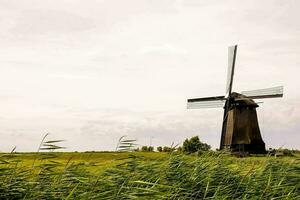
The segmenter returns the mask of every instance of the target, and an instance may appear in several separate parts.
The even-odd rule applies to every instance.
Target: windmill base
[[[234,153],[241,153],[258,154],[265,154],[266,152],[265,148],[265,144],[264,143],[262,144],[237,144],[225,147],[227,149]]]
[[[230,103],[230,107],[224,122],[222,130],[223,139],[221,145],[221,149],[223,145],[223,147],[233,152],[243,152],[253,154],[260,154],[265,153],[265,144],[262,139],[259,127],[256,109],[258,106],[253,100],[243,96],[237,93],[233,93],[234,98],[241,98],[234,101]]]

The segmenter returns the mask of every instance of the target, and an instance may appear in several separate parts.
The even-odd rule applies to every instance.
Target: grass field
[[[18,153],[0,154],[0,199],[300,199],[300,159],[298,155],[291,157],[282,157],[276,158],[267,156],[238,158],[225,154],[205,153],[201,156],[150,152],[101,152],[97,153]]]

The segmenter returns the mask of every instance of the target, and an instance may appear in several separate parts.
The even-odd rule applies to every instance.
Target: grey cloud
[[[116,138],[126,135],[131,138],[137,139],[138,144],[143,145],[150,137],[154,137],[157,141],[155,145],[169,145],[173,142],[180,144],[186,137],[197,135],[206,140],[212,141],[216,135],[219,135],[219,132],[214,133],[217,125],[219,130],[219,123],[215,123],[213,119],[211,124],[206,124],[199,116],[203,116],[203,114],[188,113],[177,113],[177,114],[165,112],[152,112],[148,113],[138,112],[132,112],[128,111],[124,112],[117,111],[119,116],[113,115],[106,115],[102,112],[97,118],[97,120],[88,120],[81,128],[81,135],[84,137],[96,137],[100,142],[102,137],[109,136]],[[208,113],[209,117],[214,115]]]
[[[199,134],[202,139],[217,148],[219,142],[222,117],[222,109],[214,110],[186,110],[186,98],[216,95],[222,95],[225,90],[227,58],[227,45],[239,44],[234,90],[239,91],[269,87],[282,84],[286,87],[284,99],[268,100],[258,109],[263,136],[269,146],[279,146],[281,141],[288,141],[298,137],[300,117],[298,106],[299,98],[299,36],[298,3],[294,1],[253,1],[249,2],[231,1],[175,1],[171,0],[159,1],[142,0],[122,1],[44,0],[8,1],[2,0],[0,8],[1,71],[0,76],[0,111],[1,150],[11,148],[5,144],[17,144],[19,150],[34,150],[44,132],[49,131],[54,138],[67,140],[68,150],[110,150],[114,148],[119,137],[125,135],[139,139],[140,145],[149,144],[149,138],[153,137],[153,145],[169,145],[173,142],[180,142],[187,137]],[[286,145],[299,146],[299,142],[292,141]],[[2,130],[9,130],[6,135]]]

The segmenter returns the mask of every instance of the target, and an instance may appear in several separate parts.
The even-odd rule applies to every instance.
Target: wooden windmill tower
[[[256,110],[258,106],[254,99],[274,98],[283,96],[283,86],[249,91],[245,91],[240,93],[232,92],[233,79],[237,52],[237,45],[228,48],[228,72],[226,90],[226,96],[219,96],[199,98],[188,99],[187,108],[190,109],[223,107],[224,111],[222,129],[220,145],[220,149],[229,149],[232,151],[240,151],[252,153],[265,153],[265,144],[262,139],[259,127]]]

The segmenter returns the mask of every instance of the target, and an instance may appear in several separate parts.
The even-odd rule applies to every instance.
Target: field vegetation
[[[204,151],[200,154],[196,153],[188,154],[181,152],[126,152],[133,146],[134,140],[120,140],[117,152],[89,152],[81,153],[53,152],[61,148],[58,141],[43,141],[37,153],[19,153],[13,152],[0,154],[0,199],[219,199],[300,199],[300,158],[299,154],[277,157],[269,155],[251,156],[240,158],[230,155],[226,152]]]

